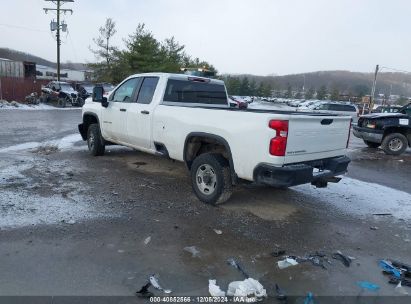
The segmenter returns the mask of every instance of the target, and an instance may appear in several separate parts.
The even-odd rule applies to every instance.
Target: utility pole
[[[374,78],[374,80],[371,93],[369,107],[370,113],[373,108],[374,104],[374,100],[376,88],[377,78],[378,73],[379,69],[379,65],[376,65],[375,73]]]
[[[57,22],[51,21],[50,26],[51,31],[52,31],[56,30],[57,50],[57,80],[60,81],[60,49],[61,43],[60,34],[60,30],[64,31],[63,32],[67,31],[67,24],[63,23],[62,25],[60,22],[60,14],[62,11],[65,15],[69,11],[72,15],[74,10],[70,9],[62,9],[61,6],[67,2],[74,2],[74,0],[45,0],[43,1],[55,3],[56,7],[57,8],[43,8],[46,14],[50,11],[56,11],[57,17]]]

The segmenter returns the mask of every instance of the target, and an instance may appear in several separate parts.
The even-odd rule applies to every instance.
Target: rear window
[[[329,110],[336,111],[354,112],[356,112],[356,108],[355,107],[351,105],[337,104],[330,104],[329,106]]]
[[[204,104],[227,105],[227,97],[224,85],[218,84],[213,84],[205,82],[201,82],[169,79],[167,84],[166,91],[164,97],[164,101],[171,102],[187,103]]]

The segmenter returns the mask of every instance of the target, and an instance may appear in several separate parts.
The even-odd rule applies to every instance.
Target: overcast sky
[[[186,46],[186,51],[191,55],[210,62],[222,73],[248,73],[261,75],[274,74],[286,74],[324,70],[372,71],[377,63],[404,70],[411,70],[411,29],[410,22],[411,0],[76,0],[63,6],[74,9],[74,14],[65,16],[70,32],[69,36],[63,38],[62,61],[91,62],[95,59],[88,48],[107,16],[116,20],[118,30],[114,44],[123,48],[122,39],[134,31],[138,23],[145,23],[147,28],[160,40],[174,35],[178,41]],[[53,4],[42,0],[1,0],[0,46],[27,52],[55,61],[55,43],[49,29],[49,22],[55,16],[51,13],[45,15],[42,8]]]

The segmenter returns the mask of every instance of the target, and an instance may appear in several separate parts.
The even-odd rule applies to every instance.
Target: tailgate
[[[344,155],[348,139],[351,117],[345,116],[295,116],[290,118],[289,125],[285,163],[293,163],[332,157]]]

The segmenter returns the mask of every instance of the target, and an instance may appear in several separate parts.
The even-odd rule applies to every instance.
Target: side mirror
[[[108,102],[106,97],[104,97],[104,88],[101,86],[97,86],[93,88],[93,92],[92,97],[93,102],[100,102],[103,107],[108,107]]]

